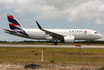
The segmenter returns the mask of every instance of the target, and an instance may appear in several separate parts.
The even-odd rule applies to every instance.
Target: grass
[[[46,48],[48,49],[44,48],[0,48],[0,63],[14,63],[19,64],[17,63],[24,64],[28,64],[32,63],[37,64],[43,63],[44,64],[53,63],[53,62],[57,64],[74,64],[89,65],[104,65],[104,49],[59,49],[53,48],[55,49],[48,48],[50,49]],[[44,57],[43,55],[44,61],[41,61],[41,54],[43,50]]]
[[[50,60],[51,63],[55,63],[54,62],[53,58],[52,60]]]

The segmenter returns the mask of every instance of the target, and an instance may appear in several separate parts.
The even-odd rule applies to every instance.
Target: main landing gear
[[[54,45],[57,45],[57,41],[55,39],[54,41]]]

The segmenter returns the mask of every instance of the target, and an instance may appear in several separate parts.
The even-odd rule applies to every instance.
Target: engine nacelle
[[[52,36],[48,36],[50,37],[46,37],[47,40],[52,40]]]
[[[65,37],[64,38],[64,42],[69,43],[73,43],[75,38],[74,36],[67,36]]]

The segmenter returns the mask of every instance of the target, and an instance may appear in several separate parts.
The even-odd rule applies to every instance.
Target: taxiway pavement
[[[0,44],[0,48],[76,48],[76,46],[74,45],[42,45],[28,44]],[[81,45],[81,48],[104,48],[104,45]]]

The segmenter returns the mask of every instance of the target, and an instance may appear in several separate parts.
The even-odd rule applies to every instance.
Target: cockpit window
[[[94,32],[94,34],[97,34],[97,32]]]

